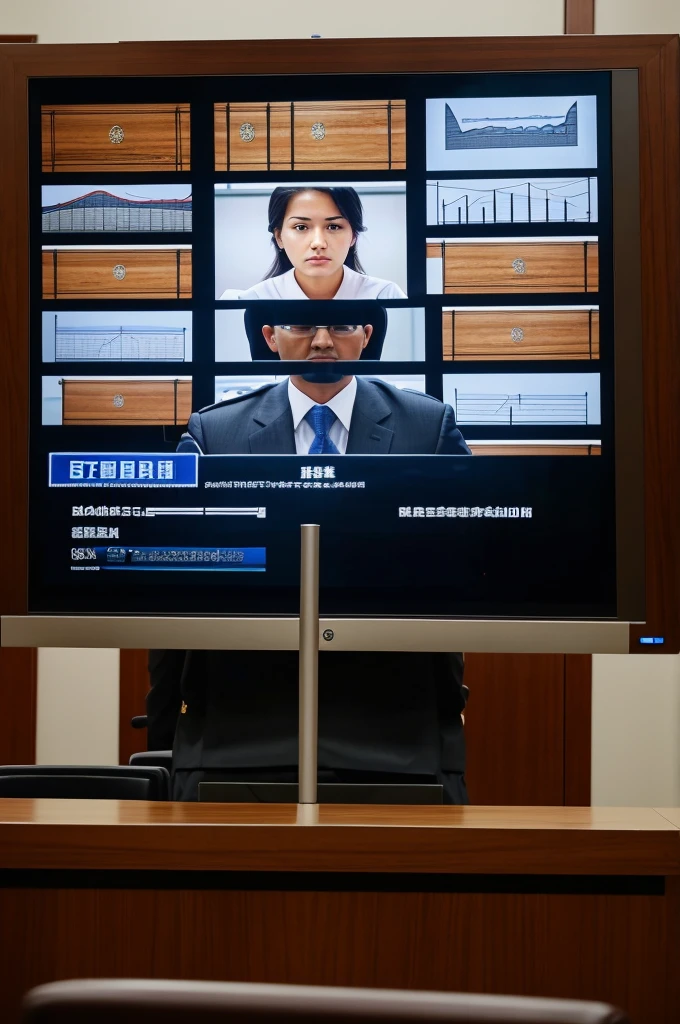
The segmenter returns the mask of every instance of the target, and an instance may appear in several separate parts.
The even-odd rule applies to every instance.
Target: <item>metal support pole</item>
[[[318,716],[318,661],[319,629],[319,524],[302,524],[301,529],[300,621],[299,642],[299,767],[298,800],[299,804],[317,804]]]

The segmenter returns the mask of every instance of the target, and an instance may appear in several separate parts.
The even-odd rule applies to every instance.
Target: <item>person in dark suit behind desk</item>
[[[463,656],[455,653],[321,652],[319,658],[319,782],[441,782],[446,803],[468,804],[465,782],[465,741],[461,716],[466,702],[463,684]],[[197,800],[199,781],[297,781],[298,745],[298,654],[293,651],[149,651],[150,689],[147,699],[148,739],[150,749],[173,749],[172,799]]]
[[[366,354],[379,359],[386,322],[383,308],[356,308],[375,304],[342,304],[346,323],[338,324],[338,302],[334,303],[333,324],[324,328],[329,312],[308,301],[301,312],[287,302],[285,311],[263,302],[245,317],[254,358],[263,357],[262,338],[274,357],[304,359],[310,363],[310,372],[194,413],[178,449],[206,454],[470,454],[448,405],[416,392],[401,392],[381,381],[364,381],[338,372],[337,362]],[[462,713],[466,704],[461,653],[321,652],[319,660],[319,780],[335,782],[441,782],[447,803],[467,803]],[[173,745],[173,799],[196,799],[201,780],[297,781],[298,652],[150,651],[151,688],[147,700],[149,747],[159,749]],[[313,409],[331,405],[335,419],[320,424]]]

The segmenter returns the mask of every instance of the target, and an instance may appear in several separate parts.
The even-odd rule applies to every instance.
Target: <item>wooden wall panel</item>
[[[592,34],[595,30],[595,0],[565,0],[565,34]]]
[[[0,730],[0,764],[35,764],[37,674],[37,650],[29,648],[0,648],[0,707],[3,726]]]
[[[149,677],[147,665],[148,650],[122,649],[120,653],[119,741],[119,763],[125,765],[133,753],[147,749],[147,734],[145,729],[141,730],[133,729],[130,723],[132,717],[146,714],[145,698],[149,688]]]
[[[565,655],[564,725],[564,804],[568,806],[591,806],[591,747],[592,725],[592,655]]]
[[[465,661],[465,680],[471,691],[466,715],[467,782],[471,803],[476,804],[519,805],[561,805],[564,800],[564,655],[467,654]]]
[[[180,890],[6,888],[0,892],[0,938],[5,952],[0,970],[0,1011],[6,1024],[17,1024],[20,996],[34,985],[62,978],[125,977],[195,979],[517,994],[602,1000],[626,1009],[633,1024],[670,1024],[677,1020],[677,1005],[672,1005],[676,985],[667,971],[667,936],[678,902],[652,894],[628,895],[491,892],[446,892],[236,891],[192,889],[190,881]],[[678,956],[677,941],[668,954]]]

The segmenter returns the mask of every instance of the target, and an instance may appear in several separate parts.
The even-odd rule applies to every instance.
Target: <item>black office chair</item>
[[[165,750],[148,750],[135,753],[130,756],[129,761],[129,766],[157,766],[165,768],[169,772],[171,771],[172,761],[172,749]],[[134,729],[142,729],[147,727],[147,715],[132,716],[131,724]]]
[[[294,1021],[335,1024],[430,1024],[437,1021],[452,1024],[599,1024],[629,1024],[629,1018],[621,1011],[604,1003],[533,997],[319,987],[292,985],[120,979],[63,981],[46,984],[30,991],[23,1001],[21,1024],[137,1024],[160,1021],[164,1024],[205,1024],[229,1021],[258,1024],[289,1024]]]
[[[129,765],[133,767],[161,767],[170,773],[172,764],[172,749],[166,750],[143,751],[132,754],[129,759]]]
[[[0,767],[0,797],[78,799],[169,800],[169,771],[163,766],[95,766],[7,765]]]

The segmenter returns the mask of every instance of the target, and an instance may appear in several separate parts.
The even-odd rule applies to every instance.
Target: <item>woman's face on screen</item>
[[[342,268],[349,250],[355,239],[349,221],[342,216],[331,196],[326,193],[310,189],[296,194],[288,203],[281,228],[274,232],[276,243],[284,249],[298,276],[302,275],[318,279],[336,275]]]

